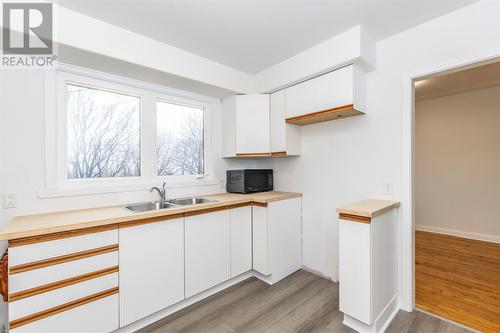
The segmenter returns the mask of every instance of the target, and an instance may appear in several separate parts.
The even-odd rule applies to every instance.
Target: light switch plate
[[[3,208],[5,209],[12,208],[16,208],[17,204],[16,199],[16,195],[13,193],[4,193],[3,196]]]

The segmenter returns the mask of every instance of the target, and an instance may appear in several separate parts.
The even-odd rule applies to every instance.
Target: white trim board
[[[434,233],[447,235],[476,240],[489,242],[496,243],[500,243],[500,236],[487,235],[483,234],[454,230],[448,229],[429,226],[421,225],[415,225],[415,230],[430,232]]]

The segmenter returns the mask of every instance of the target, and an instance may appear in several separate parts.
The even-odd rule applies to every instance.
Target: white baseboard
[[[335,279],[324,274],[323,273],[316,270],[315,270],[303,265],[301,268],[303,270],[313,274],[320,277],[334,282],[338,282],[339,281],[335,281]]]
[[[363,333],[380,333],[384,332],[388,327],[399,311],[398,298],[396,294],[377,318],[372,325],[368,325],[344,313],[344,319],[343,324],[353,329],[358,332]]]
[[[500,243],[500,236],[496,236],[481,234],[462,231],[453,230],[449,229],[435,227],[420,225],[415,225],[415,229],[420,231],[424,231],[441,234],[459,237],[489,242],[496,243]]]

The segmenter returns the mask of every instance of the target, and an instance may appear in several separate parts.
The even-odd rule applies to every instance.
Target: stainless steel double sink
[[[138,213],[142,212],[155,211],[165,209],[174,208],[178,208],[183,206],[200,204],[218,202],[214,199],[203,198],[197,197],[190,197],[188,198],[183,198],[175,199],[164,201],[159,201],[138,203],[130,204],[123,207],[131,212]]]

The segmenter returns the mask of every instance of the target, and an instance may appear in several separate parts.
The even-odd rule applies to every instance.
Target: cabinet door
[[[185,217],[185,281],[186,298],[192,296],[230,279],[230,210],[224,210],[217,212],[209,213]]]
[[[286,118],[294,117],[310,113],[315,112],[314,97],[314,85],[313,80],[309,80],[304,82],[288,88],[286,90]]]
[[[267,209],[269,228],[269,242],[270,266],[272,270],[272,282],[274,283],[282,279],[300,269],[302,265],[301,224],[301,197],[268,203]]]
[[[269,235],[267,213],[267,207],[253,206],[253,269],[258,272],[266,276],[271,274],[272,272],[269,265],[269,246],[268,237]]]
[[[314,82],[315,98],[315,112],[320,111],[327,110],[351,104],[353,104],[353,66],[350,65],[318,77],[312,80]]]
[[[184,299],[184,254],[183,231],[183,218],[170,220],[123,228],[119,229],[119,252],[120,302],[120,319],[121,327],[167,307]]]
[[[339,220],[339,276],[340,286],[339,291],[340,311],[363,322],[368,325],[372,325],[371,316],[371,299],[372,295],[371,286],[371,251],[370,224]]]
[[[270,128],[271,142],[271,152],[279,152],[286,151],[285,109],[285,90],[281,90],[271,94],[270,97],[270,120],[271,124]]]
[[[259,94],[257,95],[240,95],[236,96],[236,136],[237,148],[236,153],[242,154],[255,153],[270,153],[270,131],[269,98],[269,94]]]
[[[230,210],[230,221],[231,243],[231,278],[241,274],[252,269],[252,218],[251,205]]]

